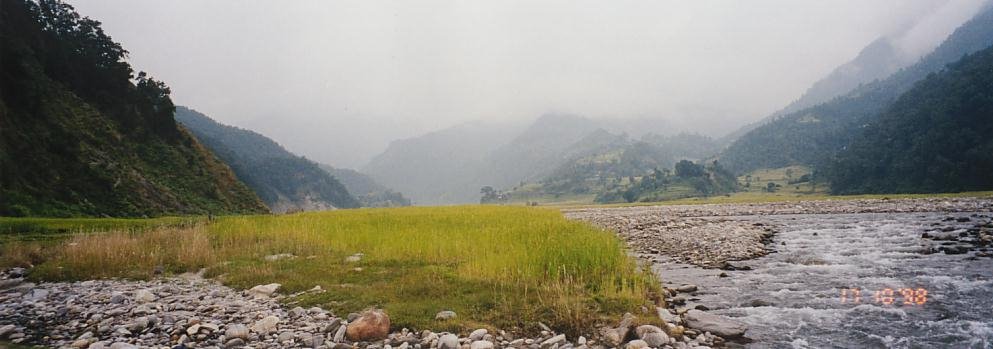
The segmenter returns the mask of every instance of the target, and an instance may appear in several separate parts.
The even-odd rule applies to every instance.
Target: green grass
[[[150,219],[109,218],[46,218],[24,217],[0,217],[0,243],[7,241],[21,241],[62,239],[72,234],[79,233],[86,233],[116,230],[143,230],[171,226],[192,226],[204,218],[192,217],[165,217]]]
[[[624,312],[634,312],[657,301],[658,282],[653,276],[638,269],[634,261],[626,255],[623,243],[610,233],[579,222],[566,220],[556,209],[490,206],[447,207],[349,210],[276,216],[232,216],[188,228],[172,228],[101,234],[76,235],[52,248],[32,273],[32,278],[46,280],[77,280],[108,277],[148,278],[159,264],[172,274],[208,267],[207,275],[239,289],[274,282],[282,284],[286,293],[304,291],[318,284],[328,292],[307,295],[291,300],[303,306],[318,305],[343,315],[373,306],[386,308],[396,328],[463,330],[482,326],[526,333],[537,331],[537,321],[574,335],[592,333],[597,324],[612,323]],[[455,321],[435,322],[434,315],[440,310],[454,310],[460,315]],[[264,261],[264,255],[291,253],[299,257],[272,262]],[[345,263],[345,257],[359,252],[365,255],[358,263]],[[24,243],[18,249],[30,249]]]

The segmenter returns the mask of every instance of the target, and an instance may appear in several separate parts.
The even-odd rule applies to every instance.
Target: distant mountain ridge
[[[880,113],[917,82],[936,72],[965,55],[993,46],[993,11],[988,4],[978,14],[957,29],[932,52],[922,57],[920,61],[897,72],[884,79],[860,86],[842,97],[774,119],[747,132],[723,151],[719,158],[724,165],[739,173],[759,168],[776,168],[799,164],[823,167],[829,158],[845,147],[859,133],[858,129]]]
[[[410,206],[412,202],[402,194],[391,189],[377,182],[370,176],[355,170],[343,168],[336,168],[322,163],[320,167],[329,173],[346,187],[347,190],[360,202],[363,207],[387,207]]]
[[[352,196],[340,182],[313,162],[291,153],[274,141],[255,132],[221,124],[203,114],[191,109],[181,106],[177,108],[176,119],[184,125],[221,159],[230,166],[238,177],[257,193],[272,211],[278,213],[297,211],[308,211],[359,207],[360,203]]]
[[[40,1],[0,0],[0,215],[27,216],[127,216],[132,217],[192,214],[236,214],[265,212],[265,208],[257,196],[235,177],[230,168],[218,160],[190,134],[176,124],[169,88],[143,73],[135,74],[125,59],[126,51],[102,31],[99,22],[78,15],[72,7],[57,1]]]

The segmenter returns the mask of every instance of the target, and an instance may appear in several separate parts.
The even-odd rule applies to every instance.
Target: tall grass
[[[343,314],[372,306],[385,307],[397,326],[455,331],[483,325],[526,332],[536,331],[538,320],[572,334],[589,333],[597,322],[611,321],[624,312],[636,310],[655,299],[658,283],[649,273],[642,272],[625,253],[623,243],[612,234],[581,223],[565,220],[557,210],[517,207],[467,206],[459,207],[368,209],[272,216],[224,216],[212,224],[183,228],[167,228],[144,232],[116,232],[75,236],[57,247],[56,252],[37,268],[36,277],[47,279],[82,279],[96,277],[148,277],[160,266],[168,272],[185,272],[208,266],[208,275],[240,289],[271,282],[283,283],[285,292],[304,291],[318,284],[329,291],[304,295],[294,301],[304,305],[319,305]],[[456,321],[434,321],[435,312],[454,309],[459,315]],[[296,258],[265,262],[264,256],[291,252]],[[365,254],[360,262],[348,263],[344,258],[357,253]]]

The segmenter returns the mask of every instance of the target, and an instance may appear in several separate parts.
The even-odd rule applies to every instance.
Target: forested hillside
[[[363,207],[387,207],[408,206],[412,204],[409,199],[404,197],[402,193],[394,191],[377,182],[370,176],[352,169],[338,168],[322,164],[321,168],[328,172],[336,179],[343,184],[348,191],[358,200]]]
[[[266,211],[258,197],[235,177],[231,170],[175,123],[169,87],[143,73],[136,74],[125,60],[127,51],[102,31],[99,22],[78,15],[71,6],[50,0],[39,1],[0,0],[0,168],[0,215],[73,216],[126,216],[222,213],[256,213]]]
[[[180,122],[195,134],[197,138],[233,169],[236,175],[262,198],[273,212],[286,212],[359,207],[359,203],[346,189],[342,184],[312,161],[291,153],[269,138],[252,131],[221,124],[194,110],[180,106],[176,113],[176,120]]]
[[[988,5],[984,10],[960,27],[932,52],[916,63],[882,80],[861,86],[848,94],[828,102],[783,116],[752,130],[740,138],[720,155],[721,162],[736,172],[745,172],[759,168],[777,168],[795,164],[802,164],[823,167],[828,159],[852,141],[859,128],[874,118],[917,82],[967,54],[981,50],[993,45],[993,11]]]
[[[993,189],[993,47],[967,57],[938,74],[931,75],[902,96],[876,119],[868,123],[847,149],[841,152],[829,170],[832,191],[839,194],[868,193],[951,192]]]

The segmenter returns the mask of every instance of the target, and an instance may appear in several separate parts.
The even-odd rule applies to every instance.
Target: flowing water
[[[773,242],[776,252],[757,259],[734,263],[739,266],[751,266],[751,271],[727,271],[728,277],[719,277],[721,270],[708,270],[680,264],[661,264],[654,267],[668,285],[697,284],[701,290],[689,297],[689,306],[704,305],[715,313],[735,318],[748,324],[749,348],[993,348],[993,258],[973,258],[974,252],[957,255],[923,253],[940,242],[922,238],[923,232],[946,226],[965,228],[968,223],[942,221],[948,215],[936,213],[870,214],[751,216],[736,219],[775,224],[779,231]],[[955,214],[957,218],[970,214]]]

